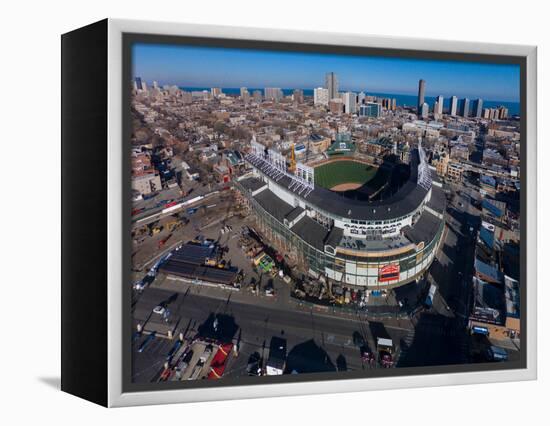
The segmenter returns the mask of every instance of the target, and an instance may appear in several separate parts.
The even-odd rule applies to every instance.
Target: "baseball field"
[[[356,189],[360,187],[373,178],[377,172],[377,168],[357,161],[347,160],[333,161],[320,165],[315,168],[315,184],[334,191],[346,191]]]

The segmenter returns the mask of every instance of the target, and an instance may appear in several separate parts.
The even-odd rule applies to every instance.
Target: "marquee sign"
[[[379,276],[378,281],[383,282],[391,281],[399,279],[400,269],[400,268],[399,264],[389,264],[379,268]]]

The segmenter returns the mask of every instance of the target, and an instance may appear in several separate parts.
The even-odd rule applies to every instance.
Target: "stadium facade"
[[[421,144],[410,152],[410,177],[392,195],[377,201],[361,201],[347,198],[336,192],[315,185],[315,170],[298,162],[295,173],[288,172],[283,155],[264,147],[253,139],[250,153],[244,158],[252,167],[252,172],[238,179],[235,184],[252,210],[259,228],[275,247],[296,257],[311,276],[327,278],[343,284],[373,289],[390,288],[404,285],[422,276],[431,264],[443,235],[444,223],[445,196],[440,183],[428,167]]]

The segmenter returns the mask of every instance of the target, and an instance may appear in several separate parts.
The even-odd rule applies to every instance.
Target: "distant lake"
[[[364,92],[369,96],[373,96],[387,98],[395,98],[397,106],[406,107],[416,107],[417,101],[417,95],[408,95],[385,93]],[[483,99],[483,108],[493,108],[503,106],[509,110],[509,115],[520,115],[520,102],[515,102],[493,101]],[[229,95],[240,95],[240,88],[222,88],[222,92]],[[180,87],[180,89],[188,91],[210,91],[210,88],[198,87]],[[426,95],[425,100],[429,105],[431,109],[437,97],[427,96]],[[449,110],[450,98],[446,97],[445,96],[443,108]],[[302,89],[305,96],[313,96],[313,89]],[[291,95],[294,89],[288,89],[282,89],[285,96]],[[251,95],[253,91],[259,90],[263,93],[263,88],[247,88]],[[474,99],[470,99],[470,111],[472,111]]]

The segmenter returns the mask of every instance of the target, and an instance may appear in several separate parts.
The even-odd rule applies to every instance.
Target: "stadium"
[[[411,149],[408,164],[390,158],[377,165],[370,164],[358,155],[328,159],[309,165],[297,163],[294,170],[289,170],[285,157],[276,151],[265,147],[252,139],[250,152],[244,157],[253,170],[234,182],[252,212],[260,230],[275,247],[297,259],[310,276],[353,286],[372,289],[394,288],[416,280],[423,275],[432,262],[443,235],[445,198],[441,183],[427,165],[420,140],[417,148]]]

